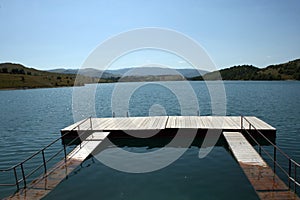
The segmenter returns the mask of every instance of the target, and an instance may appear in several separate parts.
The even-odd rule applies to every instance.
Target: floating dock
[[[275,135],[277,130],[270,125],[256,117],[250,116],[246,117],[236,116],[154,116],[152,117],[134,117],[112,118],[88,118],[71,125],[61,130],[62,138],[66,135],[73,135],[81,138],[82,142],[63,160],[56,165],[50,171],[34,181],[28,186],[9,198],[10,199],[39,199],[45,196],[53,189],[73,170],[77,167],[96,149],[106,137],[120,134],[120,132],[135,132],[139,135],[142,134],[147,135],[146,133],[154,130],[159,133],[166,134],[175,130],[182,129],[190,130],[195,128],[200,133],[204,132],[209,134],[207,130],[221,130],[234,156],[252,185],[261,199],[299,199],[297,195],[288,188],[285,184],[273,171],[251,145],[247,140],[242,133],[246,132],[250,134],[257,132],[266,136],[270,134]]]
[[[299,200],[299,197],[293,192],[289,188],[273,171],[266,163],[257,152],[240,132],[222,132],[228,144],[231,151],[241,167],[250,182],[260,198],[264,200],[275,199],[290,199]]]
[[[276,129],[270,125],[256,117],[251,116],[245,117],[247,120],[242,120],[242,117],[238,116],[156,116],[154,117],[134,117],[112,118],[92,118],[89,120],[83,120],[69,126],[61,130],[61,133],[64,134],[73,131],[75,132],[80,131],[86,131],[90,130],[97,131],[106,131],[110,132],[117,131],[161,130],[170,129],[198,129],[209,130],[213,129],[231,131],[241,131],[241,123],[247,129],[251,129],[249,122],[258,130],[263,132],[267,132],[276,133]]]

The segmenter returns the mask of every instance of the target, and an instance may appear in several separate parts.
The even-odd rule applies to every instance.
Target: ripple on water
[[[49,198],[92,198],[103,197],[103,199],[196,199],[201,195],[201,199],[232,199],[231,194],[240,194],[236,198],[242,199],[257,198],[250,195],[255,194],[251,186],[230,154],[222,147],[217,147],[204,159],[198,159],[198,149],[191,148],[186,154],[171,166],[156,172],[145,174],[124,174],[108,168],[97,161],[88,167],[81,169],[69,179],[64,181]],[[0,91],[0,168],[19,162],[36,150],[60,136],[59,130],[73,123],[72,108],[72,88],[53,88],[48,89]],[[231,81],[225,83],[227,106],[227,115],[252,115],[257,116],[278,129],[276,142],[289,155],[300,162],[300,122],[300,82],[240,82]],[[157,104],[163,107],[168,115],[174,115],[181,114],[177,98],[168,91],[160,87],[150,85],[139,89],[131,98],[129,107],[131,116],[139,116],[148,115],[152,105]],[[98,86],[99,90],[96,94],[96,112],[98,117],[111,117],[111,97],[115,84],[104,84]],[[191,84],[198,97],[201,115],[211,115],[209,93],[204,82],[192,82]],[[8,195],[8,189],[0,187],[0,198]],[[61,148],[61,144],[57,144],[48,152],[52,153]],[[146,147],[134,151],[147,151]],[[195,115],[196,111],[189,110],[191,115]],[[180,82],[172,83],[180,88]],[[82,188],[91,188],[86,191]]]

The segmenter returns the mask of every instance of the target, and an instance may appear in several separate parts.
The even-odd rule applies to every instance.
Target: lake
[[[93,199],[97,198],[106,199],[237,199],[258,199],[257,195],[236,161],[223,145],[218,145],[204,158],[198,159],[199,146],[191,146],[180,158],[170,165],[160,170],[148,173],[134,174],[117,171],[106,166],[97,160],[92,158],[87,160],[44,199],[63,199],[82,198]],[[0,91],[0,169],[7,168],[19,162],[61,135],[59,130],[73,123],[72,102],[72,88],[48,88],[50,89],[10,90]],[[224,81],[226,96],[226,115],[233,115],[255,116],[265,121],[277,129],[276,144],[295,160],[300,162],[300,82],[294,81]],[[155,83],[147,83],[132,94],[129,103],[129,116],[168,115],[181,115],[180,102],[176,99],[176,95],[160,85]],[[95,109],[97,117],[112,117],[111,98],[116,84],[98,84],[95,96]],[[205,82],[189,82],[197,97],[201,115],[212,115],[210,98]],[[125,150],[143,153],[160,149],[154,145],[148,144],[139,147],[129,144],[120,146]],[[15,190],[10,188],[0,187],[0,199],[9,195]],[[0,175],[0,183],[14,181],[14,177]],[[198,110],[192,109],[187,111],[189,115],[196,115]],[[170,82],[175,87],[181,88],[182,82]],[[126,116],[125,112],[116,112],[116,116]],[[61,142],[55,146],[53,151],[62,147]],[[136,83],[121,83],[129,86]],[[111,153],[113,157],[113,149],[108,149]],[[152,109],[154,104],[159,109]],[[88,117],[82,114],[82,118]],[[92,86],[86,84],[87,88]]]

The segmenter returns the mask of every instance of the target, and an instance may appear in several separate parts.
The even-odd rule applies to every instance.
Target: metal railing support
[[[23,166],[23,162],[20,166],[21,166],[22,177],[23,177],[24,188],[26,188],[26,179]]]
[[[92,118],[90,116],[90,129],[93,130],[92,127]]]
[[[19,183],[16,170],[16,167],[13,168],[14,172],[15,180],[17,188],[18,191],[19,189]]]
[[[276,173],[276,148],[274,145],[273,150],[273,160],[274,160],[273,164],[274,168],[273,166],[274,170],[274,173]]]
[[[46,162],[44,152],[44,150],[42,150],[43,163],[44,167],[44,172],[46,175],[47,171]]]
[[[243,128],[243,116],[241,116],[241,131]]]
[[[16,186],[18,191],[20,188],[20,184],[23,180],[24,186],[25,189],[27,186],[27,182],[26,178],[30,177],[33,174],[41,168],[44,167],[44,172],[47,173],[47,163],[55,157],[59,155],[63,150],[64,152],[64,159],[66,163],[67,161],[67,157],[66,146],[73,143],[75,141],[79,139],[80,139],[81,135],[84,135],[85,133],[83,130],[81,134],[79,133],[80,127],[83,123],[86,123],[89,119],[91,123],[92,123],[91,117],[87,118],[77,125],[70,131],[69,131],[53,141],[45,147],[39,150],[21,162],[9,168],[5,169],[0,169],[0,172],[6,172],[13,171],[13,172],[15,179],[15,183],[13,184],[1,184],[0,182],[0,186]],[[78,136],[73,139],[67,144],[63,143],[63,148],[59,149],[57,153],[56,153],[51,157],[47,160],[46,159],[45,154],[45,150],[57,142],[63,139],[67,135],[73,133],[71,132],[77,129],[78,131]],[[24,165],[26,162],[34,158],[40,154],[41,153],[42,155],[42,161],[43,163],[33,170],[27,173],[27,175],[25,174]],[[19,180],[17,171],[18,167],[20,167],[22,176],[22,179]],[[80,149],[82,145],[80,142]],[[91,125],[90,123],[90,125],[92,129],[92,124]]]
[[[293,187],[295,194],[297,190],[297,187],[300,187],[300,186],[297,175],[297,169],[300,168],[300,164],[293,160],[284,152],[276,145],[272,142],[264,135],[251,124],[249,120],[248,121],[245,117],[241,116],[241,131],[243,131],[248,134],[258,147],[259,154],[261,155],[262,150],[263,151],[273,163],[274,174],[275,172],[276,174],[276,169],[280,169],[288,178],[288,186],[290,190],[292,188],[291,184],[293,183],[294,187]],[[262,147],[258,142],[252,135],[249,131],[254,131],[256,132],[268,142],[273,148],[273,156]],[[277,161],[277,152],[279,152],[282,156],[288,160],[288,169],[284,169]],[[244,124],[243,120],[245,120],[248,124],[249,122],[249,130],[247,130],[244,126]]]
[[[64,149],[64,156],[65,164],[67,162],[67,158],[66,149],[66,145],[65,144],[63,145]]]
[[[294,164],[294,192],[296,193],[297,188],[296,187],[297,183],[296,185],[297,177],[297,167],[295,162]]]
[[[289,163],[288,172],[289,178],[290,176],[291,178],[291,159],[289,159]],[[291,183],[290,177],[288,180],[288,182],[289,190],[291,188],[291,184],[290,181]]]

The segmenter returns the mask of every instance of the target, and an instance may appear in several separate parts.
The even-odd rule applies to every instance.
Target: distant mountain
[[[184,76],[184,77],[189,78],[194,77],[199,75],[203,75],[202,76],[206,74],[207,73],[209,72],[204,70],[191,69],[188,68],[184,69],[178,69],[176,70]]]
[[[55,73],[70,74],[77,74],[78,70],[79,69],[70,69],[60,68],[56,68],[58,69],[47,70],[48,72]]]
[[[132,77],[137,76],[137,77],[156,76],[180,76],[180,75],[186,78],[189,78],[201,75],[203,75],[208,72],[207,71],[187,68],[188,69],[176,69],[157,67],[140,67],[136,68],[127,68],[112,70],[105,70],[104,72],[96,69],[92,68],[88,68],[80,69],[80,72],[78,69],[64,69],[62,68],[50,70],[47,71],[52,72],[70,74],[77,74],[78,72],[79,71],[79,74],[86,76],[95,77],[97,77],[103,72],[102,77],[103,78],[109,78],[113,77],[115,78],[124,76],[128,76]]]
[[[254,66],[250,65],[246,65],[234,66],[229,68],[216,71],[208,73],[203,76],[199,76],[191,78],[191,80],[204,80],[202,79],[209,80],[251,80],[300,80],[300,59],[276,65],[271,65],[265,68],[258,68]]]
[[[139,77],[148,76],[158,76],[175,75],[179,75],[179,73],[177,70],[168,68],[154,67],[139,67],[137,68],[127,68],[119,70],[109,70],[108,72],[115,74],[120,74],[124,77],[129,76],[135,76]]]
[[[124,68],[122,69],[110,70],[106,70],[107,73],[109,73],[120,76],[120,77],[124,75],[126,73],[132,69],[133,68]]]
[[[150,75],[146,76],[124,76],[117,81],[120,82],[145,82],[162,81],[182,81],[186,80],[183,76],[179,75]]]
[[[96,78],[100,76],[101,74],[101,78],[115,78],[120,76],[117,74],[107,73],[109,72],[99,70],[92,68],[77,69],[69,69],[60,68],[56,69],[48,70],[48,72],[56,73],[69,74],[79,74],[85,76],[92,77],[96,77]]]
[[[181,75],[186,78],[194,77],[199,75],[203,75],[208,72],[207,71],[194,69],[187,68],[185,69],[174,69],[170,68],[154,67],[139,67],[135,68],[127,68],[115,70],[107,70],[106,72],[121,76],[159,76],[176,75]]]

